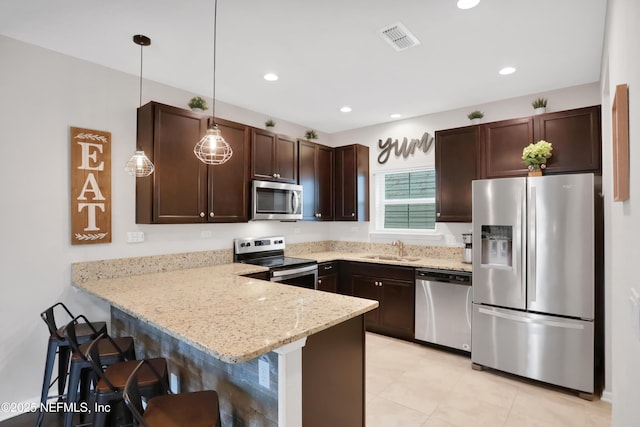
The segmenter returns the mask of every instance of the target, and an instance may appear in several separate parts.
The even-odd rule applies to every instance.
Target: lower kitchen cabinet
[[[319,290],[336,293],[338,290],[338,280],[339,276],[338,269],[338,263],[334,261],[332,262],[319,263],[318,268],[318,284],[317,289]]]
[[[415,291],[414,268],[355,262],[349,262],[345,278],[351,289],[351,295],[379,301],[379,307],[365,315],[365,322],[367,330],[405,339],[414,339],[414,331]]]

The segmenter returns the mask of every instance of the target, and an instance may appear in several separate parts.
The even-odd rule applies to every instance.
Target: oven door
[[[317,289],[318,273],[317,264],[290,268],[278,270],[271,270],[271,281],[311,289]]]

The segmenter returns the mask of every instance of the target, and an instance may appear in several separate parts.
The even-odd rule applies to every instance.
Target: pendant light
[[[134,154],[125,165],[125,171],[129,173],[129,174],[138,178],[142,177],[146,177],[152,174],[155,168],[153,164],[145,154],[143,150],[137,145],[137,149]],[[143,47],[151,44],[151,39],[143,35],[134,35],[133,38],[134,43],[140,45],[141,52],[140,53],[141,60],[140,61],[139,106],[141,106],[142,98],[142,79],[143,57]]]
[[[225,163],[232,157],[233,151],[229,144],[223,138],[219,129],[215,123],[215,106],[216,102],[215,95],[216,52],[217,54],[216,43],[217,21],[217,0],[214,0],[213,39],[213,93],[212,116],[209,128],[208,128],[204,137],[198,142],[194,148],[194,153],[203,163],[211,165],[220,165]]]

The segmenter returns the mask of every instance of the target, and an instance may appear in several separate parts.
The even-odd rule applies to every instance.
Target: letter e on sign
[[[107,132],[81,128],[70,127],[71,150],[71,243],[75,244],[111,243],[111,133]]]

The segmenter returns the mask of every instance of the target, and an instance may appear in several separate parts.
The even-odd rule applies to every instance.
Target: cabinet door
[[[484,174],[486,178],[491,178],[521,176],[526,176],[528,172],[526,165],[522,160],[522,152],[525,147],[534,141],[533,122],[533,118],[522,118],[495,122],[481,125],[482,139],[482,143],[484,147]]]
[[[337,283],[338,277],[337,273],[333,273],[335,274],[331,274],[319,276],[318,281],[318,290],[335,293],[337,292]]]
[[[535,141],[543,139],[553,144],[552,157],[548,160],[546,173],[587,172],[601,172],[601,132],[600,128],[601,116],[601,106],[589,107],[546,114],[534,117],[535,129]]]
[[[352,291],[352,295],[354,296],[378,301],[380,304],[381,298],[380,291],[380,287],[376,285],[377,280],[368,276],[354,275],[353,274],[350,279]],[[379,325],[379,321],[380,305],[379,307],[365,314],[365,325],[367,329],[371,328],[376,329]]]
[[[251,151],[252,179],[263,180],[275,180],[275,158],[276,134],[263,130],[253,128],[252,132]]]
[[[480,129],[477,125],[466,127],[435,132],[436,199],[436,221],[441,222],[472,222],[472,180],[479,178],[479,166],[480,162],[479,143]]]
[[[316,181],[317,185],[317,203],[316,207],[320,220],[334,220],[334,207],[333,203],[334,199],[334,149],[323,145],[317,145],[317,177]]]
[[[379,327],[387,330],[396,336],[410,339],[414,339],[414,319],[415,305],[414,282],[399,281],[385,278],[379,280],[382,297],[382,301],[379,316]]]
[[[336,148],[335,155],[335,220],[358,221],[369,221],[369,154],[368,147],[355,144]]]
[[[209,166],[209,181],[208,194],[209,200],[207,216],[209,222],[248,222],[249,216],[249,128],[245,125],[224,120],[216,119],[216,123],[223,137],[233,150],[233,155],[227,162],[221,165]]]
[[[206,131],[206,122],[200,115],[187,110],[156,103],[149,103],[138,109],[138,143],[155,165],[155,172],[149,177],[136,180],[137,197],[136,210],[136,223],[194,223],[206,221],[206,216],[200,214],[207,211],[207,165],[198,160],[192,151],[195,145]]]
[[[318,172],[316,169],[316,144],[311,142],[301,140],[299,143],[299,157],[298,161],[299,175],[299,183],[303,188],[303,220],[317,220],[317,196],[316,191],[318,180]]]
[[[290,138],[283,135],[277,135],[276,140],[276,150],[275,157],[276,161],[275,170],[277,176],[276,180],[285,182],[296,183],[297,179],[298,165],[297,167],[298,157],[298,145],[296,139]]]

